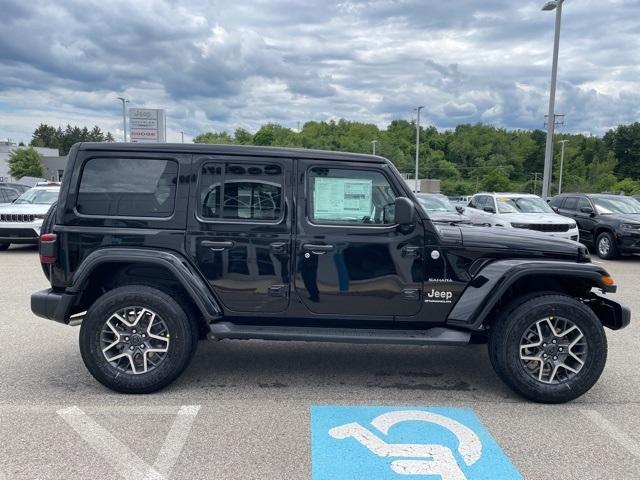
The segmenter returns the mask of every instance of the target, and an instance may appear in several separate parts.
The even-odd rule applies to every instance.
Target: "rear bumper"
[[[52,289],[42,290],[31,295],[31,309],[34,314],[42,318],[56,321],[65,324],[69,323],[70,312],[75,300],[75,295],[69,294],[62,292],[57,292]]]
[[[604,295],[592,291],[592,299],[589,301],[589,305],[603,323],[603,325],[613,330],[618,330],[626,327],[630,324],[631,314],[630,309],[625,305]]]

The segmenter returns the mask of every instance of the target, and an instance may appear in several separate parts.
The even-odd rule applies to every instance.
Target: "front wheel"
[[[603,232],[597,237],[596,244],[597,253],[600,258],[609,260],[610,259],[614,259],[618,257],[618,253],[616,244],[612,234],[608,232]]]
[[[89,309],[81,325],[79,341],[82,358],[90,373],[101,383],[113,390],[125,393],[149,393],[165,387],[177,378],[188,365],[197,344],[197,330],[177,301],[159,289],[136,285],[117,288],[104,294]]]
[[[596,383],[605,366],[607,354],[607,341],[602,324],[590,308],[574,298],[563,295],[542,295],[516,305],[498,320],[492,330],[489,345],[491,361],[498,376],[513,390],[532,401],[544,403],[563,403],[574,399],[585,393]]]

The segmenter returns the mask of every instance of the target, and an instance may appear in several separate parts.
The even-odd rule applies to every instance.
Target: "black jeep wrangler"
[[[36,315],[70,325],[80,324],[80,351],[87,368],[98,381],[119,392],[142,393],[155,391],[175,380],[190,362],[200,338],[288,340],[425,345],[460,345],[487,340],[489,357],[499,377],[515,391],[532,400],[551,403],[568,401],[586,393],[602,373],[608,351],[603,326],[616,330],[628,326],[631,311],[602,293],[616,291],[614,281],[602,267],[591,263],[587,249],[578,243],[525,232],[432,223],[393,164],[381,157],[324,151],[207,145],[84,143],[75,145],[70,152],[58,204],[51,209],[42,227],[39,257],[52,288],[32,294],[31,307]]]

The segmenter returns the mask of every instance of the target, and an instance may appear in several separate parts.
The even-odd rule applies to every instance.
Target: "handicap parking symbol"
[[[384,480],[388,479],[453,480],[510,480],[523,478],[473,412],[469,409],[425,407],[368,407],[314,406],[311,410],[312,444],[312,480]]]

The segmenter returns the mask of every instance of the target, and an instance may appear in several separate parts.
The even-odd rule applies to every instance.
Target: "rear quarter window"
[[[92,158],[85,162],[82,172],[76,206],[78,212],[85,215],[166,218],[171,216],[174,211],[178,172],[178,162],[170,160],[162,159],[111,158]]]

